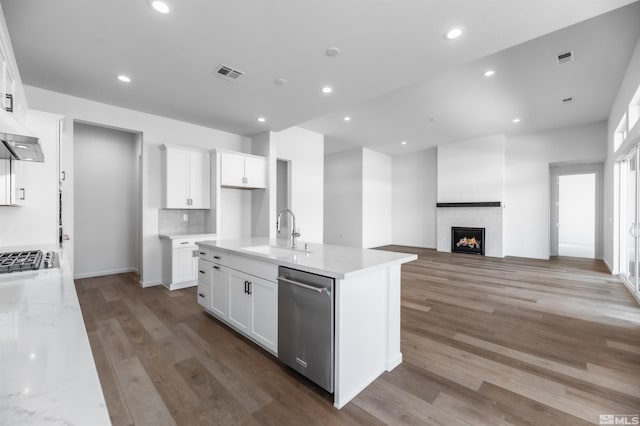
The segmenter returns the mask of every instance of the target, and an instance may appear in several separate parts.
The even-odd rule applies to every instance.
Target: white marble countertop
[[[67,260],[61,254],[60,269],[56,269],[4,274],[0,274],[0,425],[111,425],[96,369],[73,281],[73,275]]]
[[[308,243],[308,252],[304,251],[305,241],[297,242],[298,250],[289,250],[290,242],[286,240],[263,238],[246,238],[248,239],[207,241],[196,243],[200,246],[216,248],[227,252],[309,272],[328,276],[339,279],[348,279],[363,272],[409,262],[417,259],[417,255],[413,254],[315,243]]]
[[[159,234],[159,238],[164,239],[172,240],[172,239],[195,238],[209,238],[213,239],[217,237],[217,234],[211,233],[162,233],[164,234]]]

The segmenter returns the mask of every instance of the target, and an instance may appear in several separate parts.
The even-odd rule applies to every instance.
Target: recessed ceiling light
[[[407,145],[407,142],[405,141],[401,141],[401,145]]]
[[[456,39],[460,37],[463,33],[463,29],[459,27],[455,27],[451,29],[445,34],[445,39],[450,40]]]
[[[322,88],[322,92],[325,94],[329,94],[332,93],[332,88],[328,86],[326,86]]]
[[[351,117],[349,116],[345,116],[344,119],[344,121],[350,121],[351,119]]]
[[[340,52],[339,48],[335,47],[331,47],[327,49],[326,48],[325,54],[329,57],[336,57],[339,53]]]
[[[282,78],[276,78],[278,79],[274,80],[274,83],[279,86],[283,86],[287,84],[288,81],[286,79]]]
[[[259,117],[258,116],[257,121],[262,123],[266,122],[266,118],[263,117]]]
[[[164,1],[158,0],[151,0],[150,3],[151,7],[156,11],[162,14],[167,14],[170,12],[170,8],[168,3]]]
[[[522,120],[519,118],[515,118],[511,121],[514,123],[518,123]]]
[[[490,77],[494,75],[495,73],[495,71],[490,69],[484,72],[484,74],[485,77]]]
[[[118,80],[121,80],[119,81],[127,83],[131,82],[131,81],[130,77],[121,74],[117,76]]]

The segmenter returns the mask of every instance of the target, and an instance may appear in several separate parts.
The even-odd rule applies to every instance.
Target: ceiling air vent
[[[573,102],[574,98],[572,97],[566,97],[568,98],[564,98],[563,97],[562,102],[566,104],[569,103]]]
[[[559,65],[574,61],[574,52],[572,51],[568,51],[570,52],[565,52],[557,55],[557,64]]]
[[[243,72],[223,64],[218,67],[215,72],[216,75],[226,80],[231,81],[235,81],[245,73]]]

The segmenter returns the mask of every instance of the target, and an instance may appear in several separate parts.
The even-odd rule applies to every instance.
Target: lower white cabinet
[[[195,238],[165,238],[161,239],[162,249],[162,284],[170,290],[175,290],[198,285],[198,267],[199,251],[196,242],[213,239],[214,235],[211,237],[204,236]]]
[[[204,258],[214,258],[215,253],[202,252],[199,264],[199,277],[198,302],[209,312],[227,323],[236,330],[250,338],[266,349],[277,355],[277,316],[278,287],[277,283],[252,274],[259,274],[272,278],[271,270],[277,271],[277,265],[259,262],[251,267],[247,266],[246,271],[240,271],[221,264],[217,264]],[[230,265],[246,265],[231,258]],[[201,286],[206,286],[207,290],[200,292]],[[229,255],[218,256],[226,260]]]

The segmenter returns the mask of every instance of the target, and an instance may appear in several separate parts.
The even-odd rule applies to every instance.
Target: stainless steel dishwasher
[[[329,392],[334,392],[334,279],[314,274],[283,267],[279,267],[278,282],[278,358],[283,362]]]

